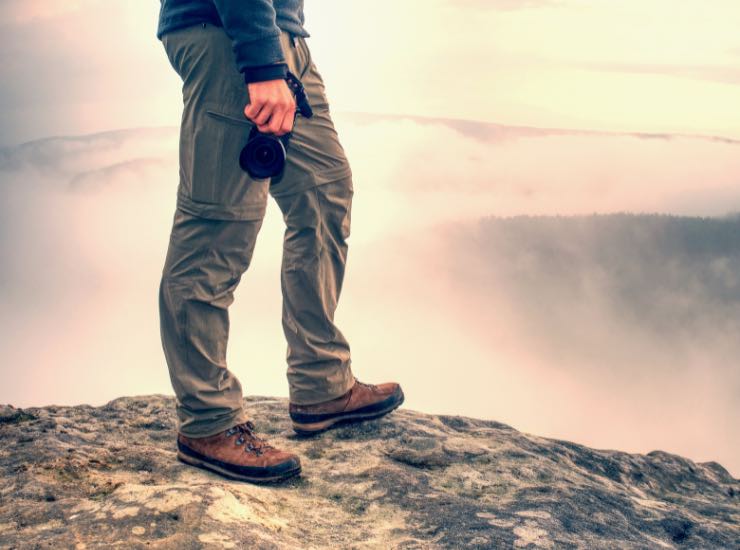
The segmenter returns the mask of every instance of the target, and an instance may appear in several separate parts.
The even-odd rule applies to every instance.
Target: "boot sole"
[[[376,419],[386,415],[399,407],[404,401],[404,395],[401,391],[399,398],[387,407],[381,410],[368,413],[348,413],[328,419],[311,423],[301,423],[293,421],[293,430],[300,436],[309,436],[323,432],[337,425],[354,423],[372,419]]]
[[[246,481],[254,483],[273,483],[294,477],[302,472],[300,466],[292,470],[287,471],[279,475],[254,477],[241,474],[225,469],[206,461],[201,460],[195,457],[187,455],[178,449],[177,454],[177,459],[186,464],[217,473],[228,478],[241,481]]]

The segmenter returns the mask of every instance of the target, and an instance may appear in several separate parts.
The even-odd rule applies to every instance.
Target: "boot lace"
[[[246,442],[245,452],[251,452],[259,457],[265,450],[275,448],[261,438],[255,435],[255,425],[250,421],[246,421],[229,428],[225,433],[227,437],[238,433],[239,434],[235,441],[235,445],[241,445]]]

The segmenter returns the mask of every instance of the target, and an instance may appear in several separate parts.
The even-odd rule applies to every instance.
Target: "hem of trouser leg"
[[[293,396],[300,396],[301,393],[308,393],[306,392],[291,392],[290,399],[290,403],[296,405],[305,406],[318,404],[330,401],[344,395],[354,386],[355,382],[354,375],[350,372],[349,383],[344,390],[339,392],[334,395],[324,396],[319,400],[303,400]]]
[[[227,221],[251,221],[263,219],[266,214],[267,203],[239,208],[231,207],[227,208],[221,205],[215,204],[201,203],[194,201],[187,196],[178,194],[177,197],[177,207],[183,211],[194,216],[211,219]]]
[[[316,173],[298,183],[286,188],[281,188],[282,183],[277,183],[270,186],[269,194],[275,198],[280,198],[304,191],[325,184],[353,177],[351,168],[347,163],[342,165]]]
[[[243,408],[238,414],[230,418],[222,419],[218,423],[212,422],[207,424],[207,428],[197,433],[191,433],[180,431],[180,433],[185,436],[193,439],[210,437],[228,429],[235,425],[248,421],[249,417],[246,411]]]

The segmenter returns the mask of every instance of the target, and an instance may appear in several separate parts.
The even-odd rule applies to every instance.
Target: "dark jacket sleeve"
[[[271,0],[212,0],[218,13],[226,33],[231,39],[236,58],[237,69],[244,74],[245,83],[283,78],[286,76],[287,68],[280,42],[280,30],[276,23],[276,13]]]

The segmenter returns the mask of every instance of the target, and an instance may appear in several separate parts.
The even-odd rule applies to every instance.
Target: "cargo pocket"
[[[243,114],[228,112],[219,104],[206,104],[200,112],[193,139],[191,198],[194,202],[220,206],[226,209],[242,210],[249,207],[251,202],[262,200],[268,179],[254,179],[241,169],[239,162],[239,156],[242,149],[247,143],[252,124]]]

